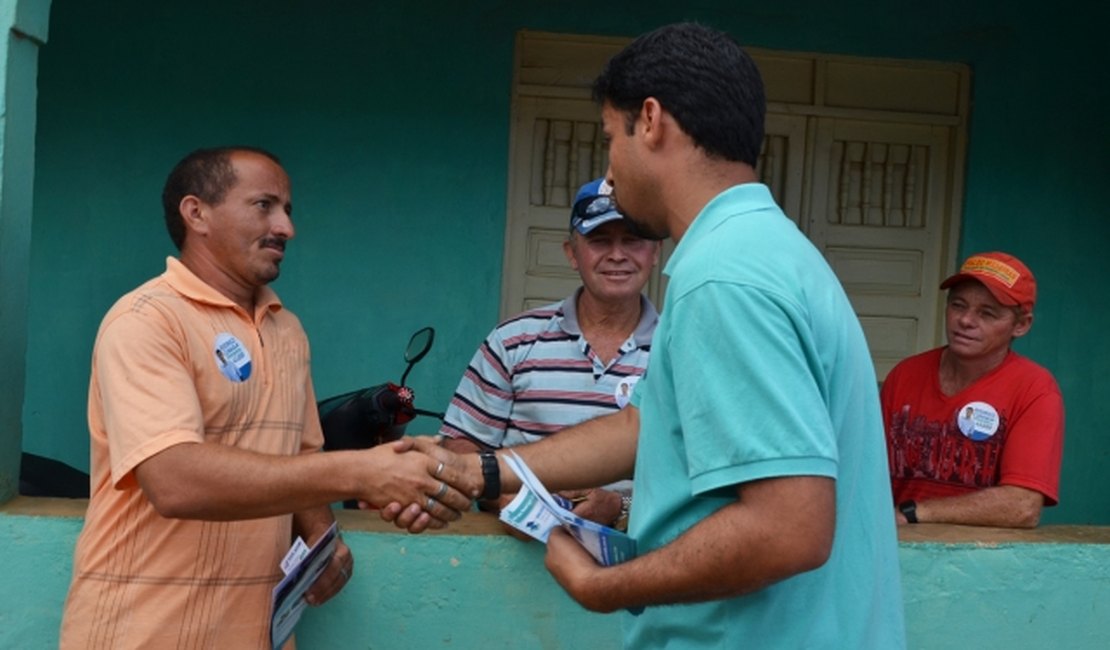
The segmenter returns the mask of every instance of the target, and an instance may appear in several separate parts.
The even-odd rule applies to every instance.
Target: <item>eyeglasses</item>
[[[584,198],[575,203],[572,210],[572,216],[571,225],[578,229],[582,224],[602,215],[619,211],[616,202],[612,196],[608,195],[598,195]]]

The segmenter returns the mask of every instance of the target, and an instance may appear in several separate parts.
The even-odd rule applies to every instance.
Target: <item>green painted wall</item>
[[[1095,46],[1096,21],[1076,12],[1047,11],[1030,0],[1004,4],[942,1],[910,15],[890,3],[793,1],[558,3],[531,1],[320,3],[298,0],[269,3],[204,0],[174,2],[54,0],[50,41],[41,51],[24,427],[24,448],[85,467],[87,450],[84,414],[89,353],[100,316],[117,296],[160,270],[171,248],[161,224],[158,199],[163,178],[177,158],[195,146],[232,142],[256,143],[281,154],[293,179],[297,233],[276,288],[305,324],[313,344],[316,384],[321,396],[399,376],[403,345],[412,329],[431,323],[440,331],[434,351],[410,376],[423,406],[442,408],[472,351],[497,318],[505,207],[509,106],[514,35],[520,29],[631,36],[673,19],[698,19],[729,30],[753,47],[966,62],[974,73],[962,254],[995,247],[1017,253],[1038,273],[1042,294],[1034,330],[1017,348],[1056,373],[1069,410],[1061,506],[1046,512],[1046,523],[1110,523],[1103,473],[1110,447],[1101,431],[1110,417],[1110,338],[1102,335],[1110,313],[1103,286],[1110,275],[1110,227],[1100,213],[1107,160],[1105,57]],[[429,431],[433,423],[417,421],[412,431]]]
[[[24,399],[24,382],[27,345],[27,312],[29,297],[29,261],[33,212],[32,207],[33,168],[36,115],[35,81],[39,48],[46,39],[48,30],[49,0],[0,0],[0,503],[18,493],[19,454],[22,410]]]
[[[349,531],[343,534],[357,561],[352,581],[338,597],[323,607],[308,610],[297,628],[299,649],[372,648],[377,650],[433,648],[528,650],[611,649],[620,648],[620,617],[589,613],[570,601],[544,569],[541,544],[521,542],[506,535],[408,535]],[[1037,543],[953,544],[904,542],[900,548],[910,650],[981,648],[985,650],[1102,649],[1110,646],[1110,601],[1105,597],[1110,579],[1110,544]],[[0,544],[6,563],[5,584],[20,587],[0,589],[0,647],[30,650],[56,648],[62,608],[70,576],[72,546],[80,527],[80,519],[17,516],[0,513]]]

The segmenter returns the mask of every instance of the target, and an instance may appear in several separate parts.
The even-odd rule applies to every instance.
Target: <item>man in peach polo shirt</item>
[[[907,358],[894,367],[883,383],[881,395],[895,508],[894,514],[897,524],[936,523],[1029,528],[1037,526],[1043,507],[1057,504],[1064,431],[1064,405],[1058,385],[1049,371],[1011,350],[1012,341],[1030,332],[1037,289],[1034,276],[1021,260],[1004,252],[987,252],[970,256],[957,272],[939,286],[948,290],[945,317],[947,345]]]
[[[61,648],[270,648],[270,593],[283,575],[279,564],[296,534],[312,545],[335,521],[329,504],[355,498],[380,507],[391,502],[410,503],[417,519],[410,531],[443,526],[468,508],[477,488],[435,457],[412,450],[411,439],[367,450],[318,453],[323,441],[311,378],[309,344],[300,323],[267,285],[277,278],[285,247],[294,234],[290,182],[275,156],[262,150],[238,147],[198,150],[188,155],[171,172],[162,195],[166,225],[181,255],[168,258],[166,271],[121,298],[103,319],[94,346],[88,408],[91,443],[91,498],[75,553],[73,578],[66,604],[61,633]],[[322,604],[343,588],[354,566],[350,551],[340,539],[329,563],[305,596],[310,604]]]

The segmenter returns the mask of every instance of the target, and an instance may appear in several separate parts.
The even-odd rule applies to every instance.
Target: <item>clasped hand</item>
[[[413,533],[419,533],[429,528],[442,530],[449,522],[459,520],[462,512],[468,510],[481,489],[481,477],[469,471],[459,456],[440,447],[433,436],[405,437],[388,445],[367,450],[368,454],[378,452],[378,461],[386,463],[387,472],[376,480],[376,489],[367,490],[368,497],[360,501],[360,508],[379,507],[381,518]],[[391,450],[391,457],[384,457],[379,450]]]

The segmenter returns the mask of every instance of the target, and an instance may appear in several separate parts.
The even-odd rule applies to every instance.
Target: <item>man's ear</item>
[[[643,130],[644,140],[649,147],[654,148],[660,144],[663,136],[664,116],[664,112],[663,108],[657,99],[653,97],[647,97],[641,106],[640,112],[638,120]]]
[[[578,263],[574,253],[572,239],[575,235],[572,232],[563,243],[563,251],[569,263],[573,270],[578,271],[579,269]]]
[[[1017,317],[1013,332],[1012,337],[1016,339],[1026,334],[1031,328],[1033,320],[1033,314],[1031,310],[1027,312],[1023,312]]]
[[[193,195],[187,195],[179,202],[179,212],[182,217],[183,222],[187,231],[192,231],[202,235],[208,233],[208,215],[207,206],[200,198]]]

